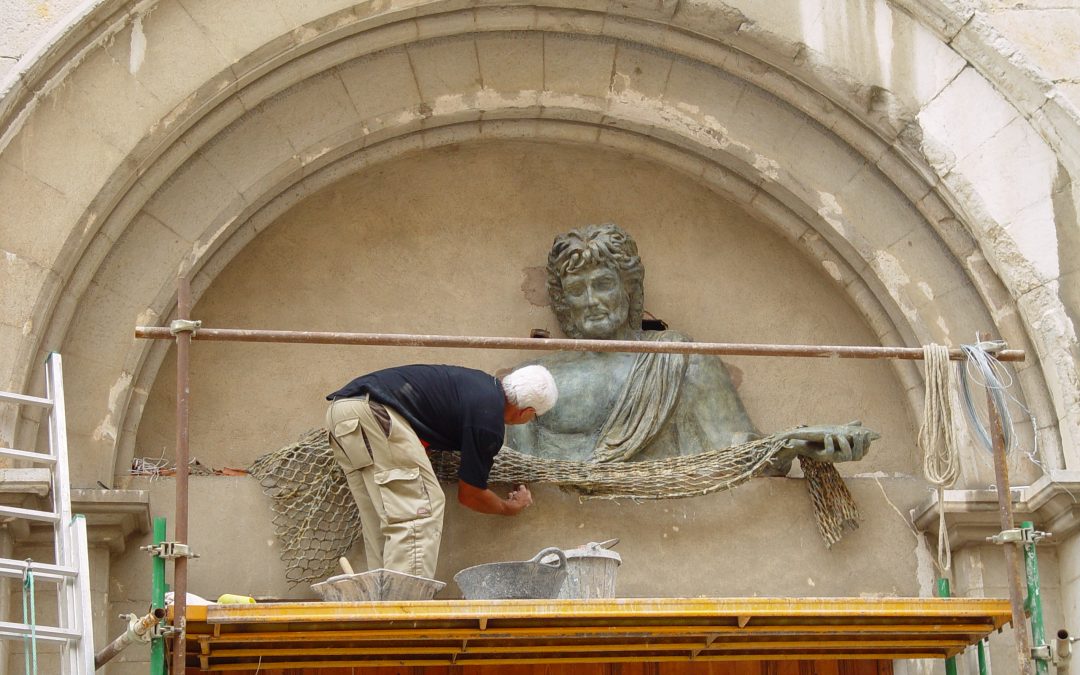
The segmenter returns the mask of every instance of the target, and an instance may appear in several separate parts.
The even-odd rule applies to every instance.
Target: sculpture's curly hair
[[[629,297],[628,321],[632,330],[640,331],[643,312],[644,290],[644,269],[633,237],[612,222],[598,225],[587,225],[556,237],[548,256],[548,291],[554,312],[564,333],[570,338],[582,338],[581,332],[570,321],[570,310],[563,291],[562,278],[587,266],[600,264],[612,267],[616,270]]]

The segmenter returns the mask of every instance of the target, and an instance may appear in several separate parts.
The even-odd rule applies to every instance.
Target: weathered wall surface
[[[875,338],[823,269],[813,265],[767,227],[689,177],[624,154],[533,142],[484,142],[423,153],[335,183],[292,209],[244,249],[201,298],[193,313],[208,326],[363,332],[528,336],[531,327],[562,335],[542,289],[527,294],[522,285],[543,266],[554,235],[591,222],[617,222],[636,238],[646,269],[646,310],[702,341],[870,344]],[[461,363],[493,372],[531,357],[522,352],[196,343],[193,353],[192,453],[214,464],[240,466],[322,424],[326,394],[360,373],[408,362]],[[798,424],[861,419],[888,439],[873,459],[852,469],[911,473],[917,463],[913,450],[914,428],[905,411],[903,392],[886,362],[732,358],[749,413],[762,430],[777,430]],[[141,457],[171,456],[175,409],[173,370],[164,368],[149,397],[134,452]]]

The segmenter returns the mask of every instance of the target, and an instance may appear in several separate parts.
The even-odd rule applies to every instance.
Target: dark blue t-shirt
[[[499,383],[493,376],[478,370],[448,365],[407,365],[378,371],[358,377],[340,389],[327,396],[328,400],[358,397],[368,394],[372,399],[396,411],[409,422],[416,434],[434,450],[461,451],[459,479],[475,487],[485,489],[494,458],[503,445],[505,427],[503,414],[505,398]]]

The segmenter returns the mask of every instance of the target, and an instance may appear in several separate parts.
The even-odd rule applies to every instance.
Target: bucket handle
[[[549,547],[540,551],[531,559],[527,562],[540,563],[559,569],[565,568],[567,564],[567,560],[563,551],[557,547]],[[542,559],[549,555],[557,555],[557,563],[541,563]]]

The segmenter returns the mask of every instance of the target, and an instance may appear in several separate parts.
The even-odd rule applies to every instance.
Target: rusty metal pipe
[[[829,346],[686,342],[658,342],[654,341],[533,338],[366,333],[289,331],[238,329],[199,328],[190,339],[213,341],[286,343],[458,348],[511,349],[554,351],[664,353],[791,357],[919,360],[924,359],[922,348],[858,346]],[[168,327],[136,326],[134,337],[148,339],[174,339]],[[1003,350],[994,355],[1000,361],[1024,361],[1024,350]],[[962,360],[966,358],[961,349],[950,349],[950,360]]]
[[[1009,585],[1013,632],[1018,656],[1019,675],[1034,675],[1034,666],[1031,656],[1031,646],[1024,606],[1024,592],[1022,562],[1022,542],[1005,542],[1004,547],[1007,580]],[[987,389],[988,420],[992,436],[995,477],[999,507],[999,519],[1002,532],[1014,529],[1014,519],[1009,472],[1007,464],[1005,443],[1001,420],[995,405],[992,391]]]
[[[192,334],[186,330],[171,335],[176,341],[177,388],[176,393],[176,481],[174,538],[178,544],[188,543],[188,509],[190,380],[189,363],[189,353]],[[185,673],[186,638],[187,557],[174,558],[174,598],[173,625],[176,630],[173,648],[172,673]],[[178,281],[178,294],[177,317],[182,320],[190,319],[191,303],[190,280],[182,274]]]
[[[149,631],[165,617],[166,613],[163,608],[157,608],[142,617],[130,622],[127,630],[95,655],[95,670],[99,669],[131,644],[138,641],[149,642],[150,638]],[[135,614],[129,615],[134,619]]]

